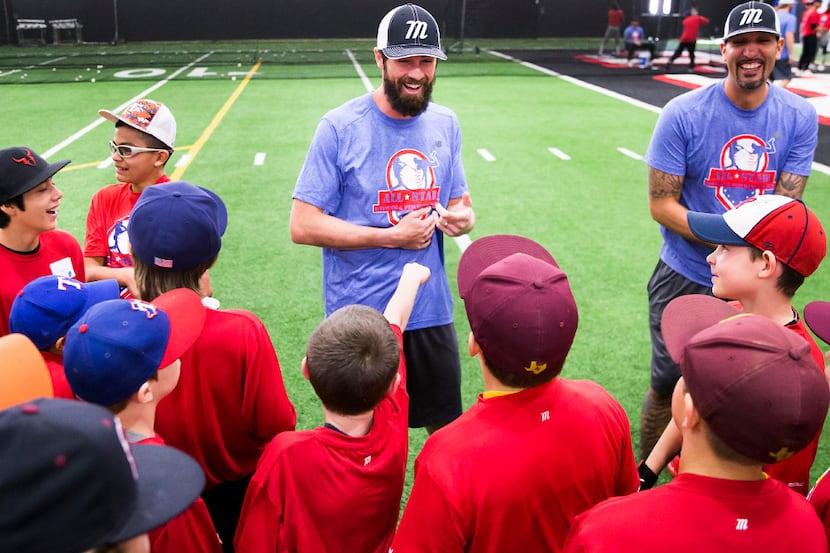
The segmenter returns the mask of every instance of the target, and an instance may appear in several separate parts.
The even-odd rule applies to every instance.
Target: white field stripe
[[[643,156],[625,148],[621,147],[616,149],[618,150],[617,151],[631,158],[639,161],[643,160]]]
[[[97,166],[98,169],[105,169],[109,167],[112,163],[112,159],[111,157],[104,160],[98,165]]]
[[[129,105],[139,99],[147,97],[153,92],[183,72],[189,69],[209,56],[214,52],[209,52],[177,70],[157,83],[141,92],[120,106],[116,107],[113,111],[119,113]],[[43,158],[47,159],[100,125],[109,122],[99,116],[96,120],[53,147],[42,154]]]
[[[492,155],[487,149],[481,148],[476,150],[479,155],[486,161],[491,162],[496,160],[495,156]]]
[[[263,166],[266,158],[266,153],[262,152],[259,152],[255,154],[255,155],[253,163],[255,166]]]
[[[662,110],[657,107],[621,94],[605,89],[569,76],[560,74],[552,70],[528,62],[522,61],[497,51],[491,50],[484,50],[490,54],[511,61],[513,61],[531,69],[556,77],[576,85],[596,92],[622,101],[630,104],[659,114]]]
[[[180,159],[179,159],[175,165],[175,167],[183,167],[188,165],[191,159],[191,154],[183,154]]]
[[[355,69],[362,81],[365,87],[368,92],[372,92],[374,88],[370,80],[363,70],[353,54],[351,50],[347,49],[345,52],[351,61]]]
[[[830,167],[827,166],[818,162],[813,162],[812,166],[812,170],[815,171],[828,175],[830,175]]]
[[[66,56],[61,56],[56,58],[55,58],[41,62],[37,65],[48,65],[58,61],[60,61],[67,58]]]
[[[549,152],[560,159],[567,161],[571,159],[571,157],[566,154],[562,151],[554,147],[551,147],[547,149]]]
[[[374,88],[371,82],[354,56],[351,51],[347,49],[346,52],[353,64],[367,91],[368,92],[372,92]],[[471,241],[468,235],[461,235],[463,236],[454,237],[454,241],[461,251],[463,253],[469,245]]]
[[[2,72],[0,73],[0,77],[2,77],[10,75],[22,71],[19,69],[14,69],[6,72]]]

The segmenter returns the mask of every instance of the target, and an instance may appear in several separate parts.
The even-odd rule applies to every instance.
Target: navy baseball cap
[[[72,161],[68,160],[59,161],[51,164],[28,147],[20,146],[0,150],[0,205],[30,190],[51,177]]]
[[[118,299],[119,295],[119,286],[116,280],[110,279],[86,283],[67,277],[55,275],[46,275],[31,281],[15,297],[10,312],[10,332],[25,334],[41,351],[47,349],[68,333],[69,329],[91,306],[106,300]]]
[[[379,24],[376,48],[382,52],[387,58],[396,59],[414,56],[431,56],[445,61],[447,57],[441,47],[438,24],[432,15],[425,9],[417,5],[409,3],[395,8],[386,14]]]
[[[760,1],[749,1],[741,4],[733,8],[728,15],[724,28],[725,30],[723,40],[724,42],[737,35],[750,32],[762,32],[771,33],[780,37],[780,24],[774,8],[770,5]]]
[[[207,262],[216,257],[221,249],[222,237],[227,227],[228,217],[226,206],[219,196],[207,189],[182,181],[177,181],[149,187],[143,191],[131,213],[128,231],[133,256],[137,257],[147,266],[162,271],[185,271]]]
[[[158,527],[188,508],[203,490],[205,479],[203,471],[191,457],[172,447],[157,445],[129,445],[119,420],[103,407],[73,400],[40,398],[0,411],[0,509],[0,550],[33,553],[81,553],[97,546],[125,541]]]
[[[205,309],[196,293],[189,289],[179,288],[164,293],[150,303],[134,299],[130,300],[118,299],[102,302],[90,308],[69,330],[64,348],[64,370],[70,386],[80,399],[106,406],[110,406],[127,399],[158,370],[166,367],[182,356],[200,336],[204,324]]]

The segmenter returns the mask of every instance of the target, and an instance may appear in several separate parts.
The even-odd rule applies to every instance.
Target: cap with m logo
[[[435,19],[427,10],[414,4],[406,4],[393,9],[387,13],[381,21],[378,29],[377,48],[388,58],[397,59],[414,56],[431,56],[445,61],[447,57],[441,48],[439,28]]]
[[[724,42],[737,35],[750,32],[765,32],[774,34],[780,37],[780,26],[778,18],[773,7],[762,2],[756,1],[749,1],[741,4],[733,8],[728,15],[725,26]]]

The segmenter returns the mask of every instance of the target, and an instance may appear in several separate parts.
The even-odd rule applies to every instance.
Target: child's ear
[[[471,357],[475,357],[481,353],[480,347],[471,331],[468,338],[468,352]]]
[[[56,342],[53,347],[55,351],[61,355],[63,355],[63,351],[65,346],[66,338],[65,336],[61,336]]]
[[[137,402],[143,404],[149,403],[153,401],[153,393],[149,381],[142,384],[138,391],[134,395]]]
[[[309,380],[309,375],[307,361],[307,356],[304,356],[301,363],[301,370],[303,375],[306,380]]]
[[[762,259],[764,263],[759,276],[766,277],[777,277],[777,271],[780,263],[772,252],[768,250],[764,250],[762,254]]]

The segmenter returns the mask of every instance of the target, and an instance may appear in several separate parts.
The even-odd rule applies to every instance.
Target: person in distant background
[[[627,58],[629,65],[633,65],[637,61],[632,58],[637,50],[646,50],[650,52],[650,60],[648,66],[655,56],[655,45],[652,41],[644,39],[644,31],[637,19],[632,19],[631,24],[624,30],[624,40],[627,52]]]
[[[780,24],[781,35],[784,40],[783,48],[779,56],[776,60],[775,65],[770,80],[775,82],[776,85],[785,88],[791,83],[792,76],[791,57],[794,50],[795,38],[795,34],[798,24],[796,17],[791,13],[791,9],[796,0],[779,0],[776,7],[776,11]]]
[[[598,51],[599,56],[603,55],[605,46],[608,41],[614,39],[615,55],[619,56],[620,52],[621,32],[624,21],[624,13],[620,8],[617,2],[613,2],[610,7],[607,14],[607,27]]]
[[[683,31],[679,39],[679,43],[677,47],[666,66],[666,72],[670,72],[672,68],[672,64],[682,53],[684,49],[689,52],[689,71],[693,71],[695,67],[695,54],[696,44],[700,27],[709,23],[709,19],[699,14],[697,8],[692,7],[689,15],[682,20]]]

